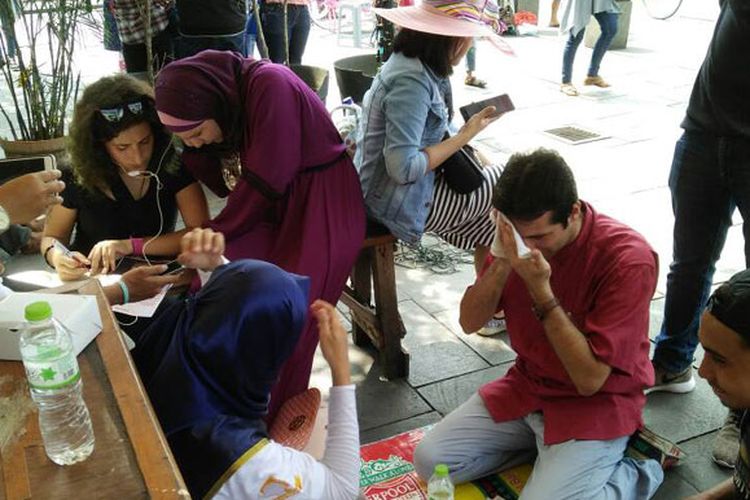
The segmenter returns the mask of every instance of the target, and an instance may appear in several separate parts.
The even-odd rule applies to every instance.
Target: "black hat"
[[[750,268],[736,274],[727,282],[722,285],[713,293],[708,302],[707,309],[713,316],[726,326],[738,333],[744,340],[750,343]]]

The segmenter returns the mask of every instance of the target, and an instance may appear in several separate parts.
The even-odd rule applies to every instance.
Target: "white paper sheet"
[[[169,284],[164,286],[160,292],[155,296],[151,298],[136,302],[129,303],[124,305],[113,305],[112,308],[113,311],[131,316],[142,317],[152,317],[155,311],[164,298],[167,292],[171,287],[173,285]]]

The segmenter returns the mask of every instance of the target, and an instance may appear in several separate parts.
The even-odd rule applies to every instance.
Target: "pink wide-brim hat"
[[[505,30],[505,26],[499,18],[499,10],[494,0],[423,0],[420,5],[388,9],[380,8],[373,9],[376,14],[401,27],[417,31],[446,36],[457,37],[481,37],[489,39],[496,48],[509,55],[514,55],[513,49],[499,35]]]

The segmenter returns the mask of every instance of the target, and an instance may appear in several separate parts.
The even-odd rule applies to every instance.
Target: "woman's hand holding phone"
[[[500,115],[495,115],[495,110],[493,106],[488,106],[470,118],[461,128],[458,133],[458,135],[464,135],[467,143],[490,124],[498,119]]]

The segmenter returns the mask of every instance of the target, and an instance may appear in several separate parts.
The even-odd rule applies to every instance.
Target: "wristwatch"
[[[544,320],[547,315],[554,309],[561,305],[557,298],[553,297],[553,298],[541,304],[532,304],[532,310],[535,316],[540,322]]]
[[[0,234],[3,233],[8,230],[8,229],[10,225],[10,219],[8,214],[6,210],[0,205]]]

